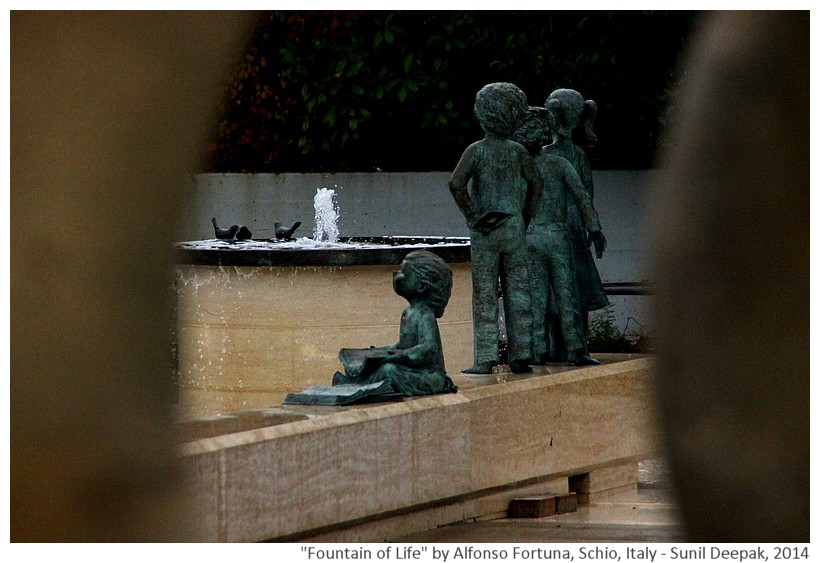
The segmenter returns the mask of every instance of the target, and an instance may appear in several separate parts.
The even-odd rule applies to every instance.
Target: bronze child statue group
[[[528,108],[526,95],[512,83],[493,83],[482,88],[476,96],[474,113],[485,132],[485,138],[467,147],[449,181],[450,190],[470,229],[473,291],[474,364],[462,372],[488,374],[498,362],[498,310],[496,288],[500,280],[509,344],[509,363],[512,373],[530,373],[530,365],[542,365],[552,361],[565,361],[575,365],[592,365],[600,363],[589,355],[586,344],[587,312],[607,306],[608,302],[588,246],[593,243],[599,259],[607,246],[592,200],[591,168],[584,151],[572,143],[572,131],[584,122],[589,137],[597,106],[574,90],[558,89],[550,95],[545,108]],[[501,212],[505,220],[486,225],[480,219]],[[466,189],[472,179],[471,191]]]

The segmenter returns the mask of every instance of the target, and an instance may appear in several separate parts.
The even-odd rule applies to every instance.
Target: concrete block
[[[568,488],[567,478],[545,480],[540,480],[536,483],[525,485],[513,485],[501,491],[488,493],[466,501],[464,511],[465,519],[485,519],[492,515],[501,513],[505,516],[513,499],[519,497],[540,495],[547,491],[554,493],[566,493]]]
[[[563,514],[577,511],[578,505],[578,500],[575,492],[571,492],[559,495],[556,495],[555,499],[556,509],[556,514]]]
[[[557,514],[557,495],[551,494],[542,495],[527,497],[513,499],[509,505],[508,516],[511,518],[540,518],[550,516]]]

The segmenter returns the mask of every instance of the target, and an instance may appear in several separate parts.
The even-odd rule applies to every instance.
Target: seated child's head
[[[419,298],[430,304],[437,318],[442,316],[451,294],[452,286],[452,271],[443,259],[428,251],[421,250],[408,253],[402,263],[400,271],[395,274],[393,282],[396,293],[408,299]]]
[[[504,82],[487,84],[477,93],[474,106],[474,114],[485,132],[506,138],[512,135],[526,116],[528,105],[527,98],[523,91],[513,84]]]

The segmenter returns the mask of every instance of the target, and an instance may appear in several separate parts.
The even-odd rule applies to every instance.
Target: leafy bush
[[[694,12],[566,12],[334,11],[276,12],[262,14],[253,38],[225,96],[221,120],[210,147],[213,171],[289,171],[452,170],[465,146],[484,135],[472,116],[472,104],[478,88],[491,81],[513,81],[527,93],[531,105],[542,105],[553,88],[571,87],[600,104],[596,129],[601,143],[591,154],[594,164],[617,153],[617,162],[636,161],[647,163],[662,127],[670,89],[674,84],[679,55],[696,21]]]
[[[590,313],[589,325],[587,337],[587,345],[590,352],[605,353],[648,353],[654,351],[650,337],[644,334],[643,329],[631,316],[623,330],[619,330],[616,325],[613,307],[610,303],[605,309]],[[629,330],[629,321],[634,321],[639,330]]]

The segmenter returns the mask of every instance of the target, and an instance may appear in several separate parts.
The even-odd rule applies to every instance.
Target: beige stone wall
[[[333,372],[343,369],[337,357],[340,349],[388,345],[398,341],[401,312],[408,303],[392,291],[392,274],[398,266],[296,267],[222,267],[185,265],[177,268],[180,393],[179,416],[188,419],[281,404],[286,394],[317,385],[330,385]],[[472,362],[471,280],[469,264],[450,264],[454,277],[452,297],[439,323],[448,373],[457,373]]]

